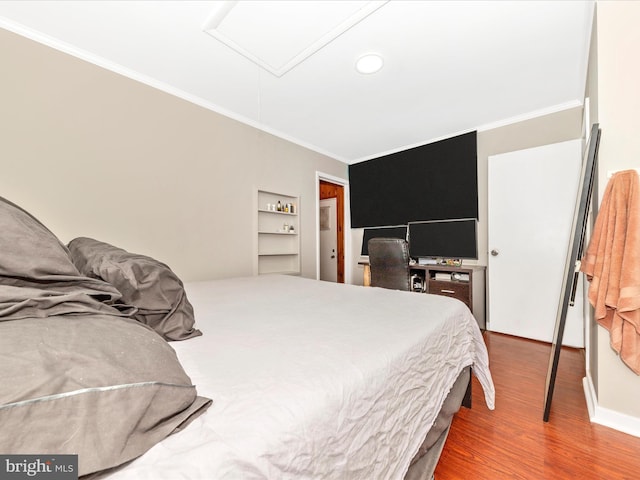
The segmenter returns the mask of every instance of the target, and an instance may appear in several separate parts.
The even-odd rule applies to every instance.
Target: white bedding
[[[273,275],[186,284],[187,294],[196,312],[196,325],[205,335],[172,344],[200,394],[214,400],[212,406],[185,429],[164,440],[140,458],[109,475],[112,479],[337,479],[401,479],[460,371],[470,364],[482,384],[489,409],[494,407],[494,394],[486,349],[475,319],[461,302],[440,296],[336,284],[294,277]]]

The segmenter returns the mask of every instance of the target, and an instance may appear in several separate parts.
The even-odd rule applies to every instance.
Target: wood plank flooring
[[[435,474],[435,480],[492,480],[509,479],[640,480],[640,439],[600,425],[590,423],[582,385],[584,374],[584,350],[562,348],[549,420],[546,424],[542,419],[546,376],[551,346],[547,344],[485,331],[485,341],[489,349],[490,367],[496,389],[496,408],[493,412],[487,409],[479,383],[473,378],[473,409],[462,408],[453,421],[451,430]]]

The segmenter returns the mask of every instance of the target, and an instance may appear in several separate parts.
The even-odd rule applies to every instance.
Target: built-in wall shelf
[[[284,212],[268,210],[260,208],[257,210],[260,212],[266,212],[279,215],[283,215],[288,216],[286,215],[295,216],[298,214],[296,213]]]
[[[300,274],[300,237],[299,233],[300,223],[299,211],[300,203],[299,196],[258,189],[257,194],[257,254],[256,273],[260,275],[277,273],[284,274]]]

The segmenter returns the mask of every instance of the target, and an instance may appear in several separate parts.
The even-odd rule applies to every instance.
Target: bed
[[[0,262],[0,351],[5,379],[0,390],[0,453],[78,454],[80,474],[90,479],[372,479],[431,478],[454,413],[459,408],[472,372],[479,379],[488,408],[494,408],[494,393],[485,345],[475,319],[463,303],[445,297],[331,283],[284,275],[237,278],[183,284],[167,266],[147,256],[132,254],[103,242],[81,238],[63,246],[39,221],[8,201],[0,202],[1,247],[20,261]]]

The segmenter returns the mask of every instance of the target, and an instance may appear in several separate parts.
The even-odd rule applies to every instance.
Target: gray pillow
[[[95,312],[116,315],[130,315],[130,311],[122,312],[118,303],[122,295],[111,285],[101,280],[81,275],[71,260],[66,246],[60,242],[56,236],[32,215],[6,199],[0,197],[0,322],[31,317],[44,317],[58,314]]]
[[[188,300],[182,282],[167,265],[147,256],[128,252],[107,243],[84,237],[80,237],[71,241],[68,246],[71,258],[78,269],[84,275],[104,280],[116,288],[122,295],[122,302],[137,308],[137,312],[131,317],[149,326],[167,340],[182,340],[201,335],[200,331],[194,328],[195,320],[192,306]]]
[[[74,314],[0,322],[0,351],[3,359],[0,392],[0,451],[4,454],[78,454],[80,476],[118,466],[135,458],[203,412],[210,405],[210,400],[197,396],[196,389],[182,368],[172,347],[147,327],[133,320],[115,316]]]

